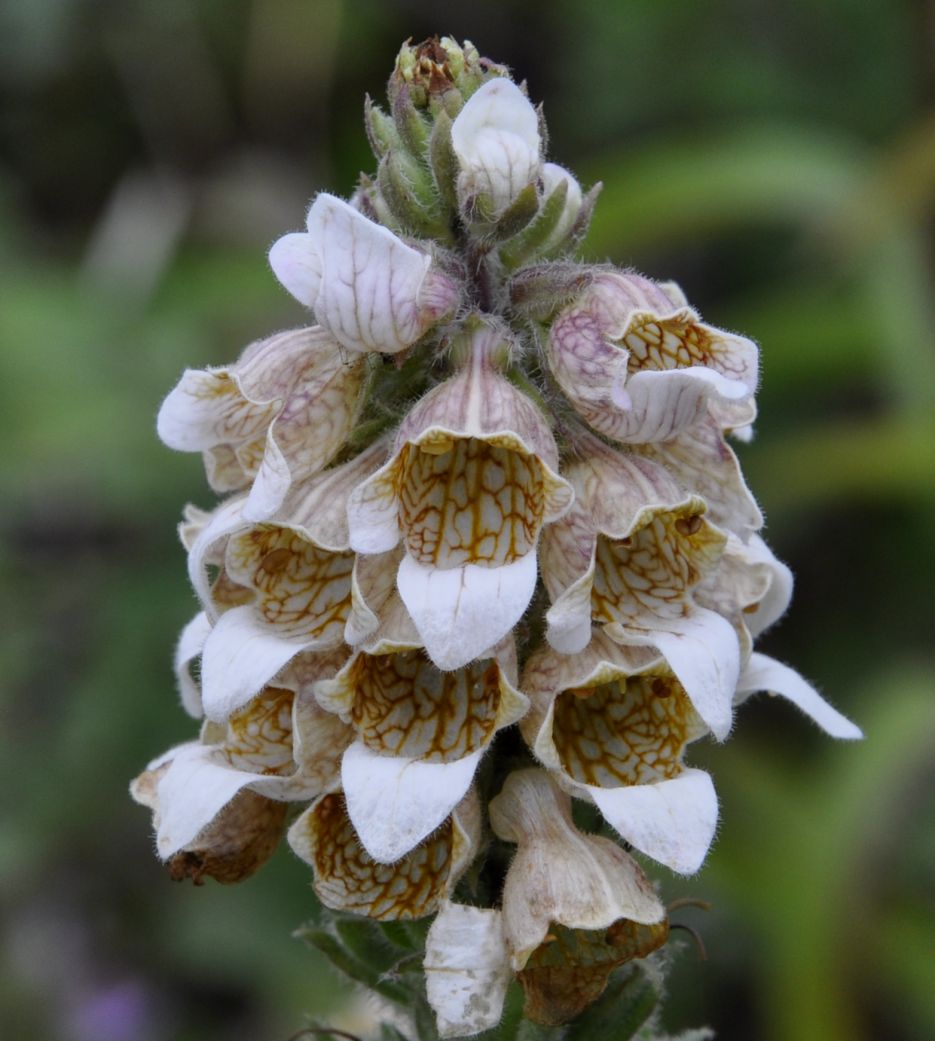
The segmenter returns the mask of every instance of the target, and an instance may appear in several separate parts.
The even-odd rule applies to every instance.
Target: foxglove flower
[[[574,511],[545,532],[543,551],[543,578],[554,604],[547,615],[549,643],[567,655],[582,651],[590,640],[592,621],[619,643],[653,646],[664,655],[703,720],[720,739],[730,730],[732,699],[740,668],[738,637],[729,622],[719,614],[694,602],[693,588],[718,567],[727,536],[705,520],[705,500],[684,493],[665,469],[646,460],[617,454],[593,438],[586,438],[584,456],[566,472],[577,493]]]
[[[206,722],[199,740],[178,746],[152,762],[130,787],[134,798],[153,811],[158,853],[181,877],[189,873],[198,880],[204,873],[223,881],[236,881],[254,872],[274,851],[284,827],[288,801],[308,801],[333,784],[338,768],[340,750],[350,738],[344,723],[321,710],[311,695],[310,680],[334,673],[340,662],[340,654],[311,657],[260,693],[221,725]],[[298,747],[293,734],[301,728],[306,738]]]
[[[367,99],[364,119],[376,166],[346,201],[320,192],[307,213],[307,231],[283,235],[268,254],[274,275],[311,314],[313,325],[260,340],[224,369],[188,370],[159,412],[159,433],[172,448],[203,451],[210,485],[226,497],[210,511],[188,506],[179,530],[200,609],[177,641],[174,668],[183,707],[202,723],[200,737],[169,750],[133,781],[132,796],[152,811],[158,853],[173,876],[234,882],[259,868],[286,832],[324,907],[310,936],[340,966],[407,1008],[420,1030],[433,1011],[442,1037],[495,1029],[513,979],[524,989],[526,1017],[545,1025],[566,1023],[605,993],[600,1021],[621,1027],[638,1019],[628,979],[655,986],[669,925],[660,899],[630,850],[686,875],[698,871],[713,839],[719,806],[709,773],[685,763],[693,741],[727,738],[737,708],[759,690],[785,697],[834,737],[853,740],[861,732],[791,668],[757,651],[756,640],[789,606],[793,577],[759,535],[764,522],[730,442],[749,438],[756,412],[758,349],[749,339],[705,324],[675,284],[573,259],[599,195],[544,156],[545,120],[505,70],[448,38],[403,46],[388,87],[388,111]],[[398,922],[430,916],[420,985],[415,930]],[[573,800],[584,817],[607,823],[601,835],[574,826]]]
[[[555,440],[541,411],[496,369],[496,351],[503,348],[503,333],[496,325],[480,324],[467,334],[468,360],[462,370],[427,394],[406,416],[397,433],[390,461],[352,494],[348,508],[351,546],[360,553],[386,552],[403,540],[406,548],[397,579],[399,591],[432,661],[441,669],[457,669],[486,652],[512,629],[532,599],[537,576],[536,549],[541,526],[560,517],[572,504],[573,490],[559,474]]]
[[[722,417],[739,426],[753,421],[752,397],[757,382],[757,348],[750,340],[704,325],[674,284],[661,285],[635,274],[599,270],[583,293],[554,320],[548,338],[548,357],[554,375],[572,404],[594,429],[617,442],[666,442],[698,418],[710,398],[720,406]]]
[[[314,869],[314,889],[324,905],[337,910],[353,911],[381,921],[420,918],[432,913],[452,892],[457,882],[475,856],[480,838],[480,812],[476,795],[470,791],[436,831],[402,858],[391,864],[376,862],[363,848],[347,814],[345,800],[340,790],[334,790],[316,800],[293,824],[288,833],[289,842],[294,851]]]
[[[270,263],[278,279],[298,301],[313,310],[319,323],[348,351],[400,352],[411,346],[435,324],[454,314],[458,301],[457,285],[434,265],[430,253],[410,246],[384,227],[367,218],[344,201],[326,193],[318,194],[307,215],[307,233],[291,233],[279,239],[270,250]]]
[[[441,910],[427,938],[425,965],[429,999],[438,1016],[442,1037],[475,1033],[497,1024],[512,968],[526,993],[526,1015],[534,1021],[551,1025],[568,1021],[601,994],[613,969],[634,957],[644,957],[664,942],[668,931],[665,910],[648,880],[633,859],[609,839],[580,833],[571,820],[571,800],[540,770],[522,770],[510,774],[500,794],[490,804],[491,825],[498,837],[519,847],[503,882],[502,912],[447,903]]]
[[[354,654],[333,680],[320,683],[316,688],[319,703],[351,724],[358,737],[343,755],[342,782],[349,816],[363,847],[377,862],[392,863],[411,850],[445,820],[467,792],[480,759],[499,730],[524,716],[529,700],[514,687],[516,670],[513,637],[506,638],[487,658],[444,673],[429,660],[400,603],[394,612],[387,611],[385,624],[363,648]]]
[[[347,626],[353,621],[357,629],[377,624],[367,598],[378,604],[390,593],[392,576],[381,559],[359,565],[349,545],[346,512],[349,494],[385,457],[385,448],[379,441],[350,462],[325,472],[295,488],[277,514],[260,524],[244,519],[245,500],[234,497],[220,507],[198,534],[188,555],[191,580],[213,625],[202,646],[202,700],[207,716],[220,721],[242,705],[298,653],[328,650],[342,644]],[[240,603],[217,603],[218,583],[210,584],[208,572],[211,564],[223,566],[223,592],[233,587],[240,592]]]
[[[209,483],[217,492],[235,491],[251,485],[246,514],[260,520],[279,508],[292,483],[319,472],[341,449],[356,421],[363,374],[362,357],[348,357],[333,337],[318,326],[281,333],[251,345],[233,366],[202,370],[187,370],[161,407],[157,422],[158,435],[168,446],[181,451],[203,451]]]

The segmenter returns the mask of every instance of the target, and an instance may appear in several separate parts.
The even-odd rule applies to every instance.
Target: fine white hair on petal
[[[683,875],[693,874],[701,867],[714,836],[717,820],[717,798],[710,775],[697,769],[685,769],[679,776],[652,784],[630,785],[617,788],[603,788],[591,785],[581,786],[590,796],[604,817],[621,836],[638,850]]]
[[[802,677],[793,669],[761,653],[753,653],[740,677],[735,702],[740,703],[755,692],[764,691],[783,697],[794,704],[831,736],[842,739],[851,740],[861,739],[864,735],[859,728],[834,708]]]
[[[204,645],[202,661],[202,696],[205,713],[209,719],[219,722],[226,720],[230,714],[243,706],[311,641],[306,637],[286,638],[264,623],[251,604],[227,610],[218,620]]]
[[[427,762],[404,757],[384,756],[372,751],[360,741],[355,741],[345,751],[342,763],[342,780],[349,816],[361,843],[373,859],[380,863],[390,864],[398,861],[443,823],[468,791],[483,749],[449,763]]]
[[[666,620],[665,627],[640,629],[623,626],[609,626],[609,634],[615,639],[619,635],[622,641],[656,647],[664,657],[685,690],[695,709],[718,740],[726,739],[732,724],[732,704],[740,668],[740,649],[737,634],[729,622],[717,613],[703,608],[696,608],[684,617]]]
[[[415,624],[431,659],[440,669],[449,670],[460,667],[480,656],[508,633],[526,610],[534,592],[537,574],[536,553],[532,551],[512,562],[497,568],[473,564],[447,569],[440,569],[419,563],[407,555],[402,560],[397,579],[399,593]]]

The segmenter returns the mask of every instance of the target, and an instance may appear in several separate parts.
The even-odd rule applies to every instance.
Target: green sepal
[[[414,104],[409,87],[404,82],[399,84],[393,96],[391,104],[393,120],[399,137],[405,146],[414,157],[421,158],[425,155],[429,137],[429,130],[425,120]]]
[[[392,118],[373,102],[368,94],[365,98],[364,111],[364,121],[366,134],[372,151],[378,160],[388,153],[391,149],[401,147],[400,137]]]
[[[535,220],[517,234],[500,249],[501,260],[507,267],[516,268],[526,262],[542,248],[554,232],[564,213],[568,190],[568,181],[562,180],[547,197],[541,206]]]
[[[536,184],[533,182],[525,186],[496,222],[492,232],[492,237],[499,241],[504,241],[513,237],[529,225],[539,211],[539,200]]]
[[[573,263],[557,261],[523,269],[513,278],[509,287],[510,301],[513,308],[523,316],[538,322],[546,322],[582,292],[592,281],[592,272],[585,266]]]
[[[380,162],[377,175],[377,184],[384,201],[403,230],[418,237],[433,238],[443,241],[451,241],[451,230],[438,213],[433,184],[427,170],[400,150],[391,150]]]
[[[573,250],[585,239],[588,233],[598,197],[603,189],[603,182],[597,182],[584,196],[577,216],[568,234],[554,248],[549,251],[550,255]]]
[[[457,157],[452,146],[451,135],[452,120],[445,111],[440,111],[436,117],[429,141],[429,160],[436,188],[441,199],[451,212],[456,212],[458,205],[456,189],[457,180],[460,169]]]

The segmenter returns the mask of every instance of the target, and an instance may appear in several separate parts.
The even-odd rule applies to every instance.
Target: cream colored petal
[[[682,758],[686,745],[707,731],[680,684],[664,666],[655,666],[628,676],[619,666],[585,685],[565,687],[541,697],[533,693],[533,703],[540,702],[539,714],[530,713],[530,727],[535,727],[534,750],[540,760],[578,784],[610,787],[647,784],[678,776],[683,770]]]
[[[597,274],[579,298],[553,323],[547,346],[550,365],[561,387],[583,417],[606,437],[633,444],[669,439],[700,417],[709,398],[731,402],[752,400],[757,380],[757,349],[750,341],[703,324],[694,312],[673,300],[662,288],[635,274],[605,272]],[[744,413],[731,412],[738,423],[753,420],[752,404]]]
[[[689,875],[695,873],[701,866],[713,839],[717,821],[717,798],[709,775],[700,770],[686,769],[676,777],[655,783],[615,788],[584,787],[604,817],[624,839],[637,849],[680,874]]]
[[[198,719],[203,715],[200,686],[193,676],[191,670],[192,663],[201,655],[203,647],[211,628],[207,615],[200,611],[184,628],[176,645],[173,665],[180,697],[184,708],[192,717]]]
[[[308,230],[321,264],[321,283],[312,305],[319,321],[348,349],[397,353],[418,340],[438,316],[433,313],[427,321],[420,308],[420,294],[431,264],[430,256],[407,245],[385,227],[369,220],[344,201],[326,193],[319,193],[308,214]]]
[[[231,579],[256,592],[255,612],[259,621],[285,639],[302,638],[321,649],[340,642],[351,606],[351,576],[355,556],[350,552],[331,552],[316,545],[293,530],[269,524],[258,524],[230,537],[225,558],[226,570]]]
[[[736,455],[726,442],[719,426],[712,416],[703,415],[695,424],[667,442],[633,446],[632,450],[668,468],[686,489],[704,499],[708,507],[707,515],[714,524],[738,534],[742,538],[762,527],[764,518],[744,481]]]
[[[702,417],[709,399],[735,403],[749,400],[750,391],[744,383],[728,378],[709,368],[695,366],[690,368],[662,370],[641,370],[627,377],[625,385],[611,384],[610,403],[584,416],[594,428],[613,440],[630,444],[643,444],[670,440]],[[752,420],[752,410],[748,414]]]
[[[546,512],[546,490],[540,462],[534,457],[475,438],[460,438],[404,447],[400,456],[399,517],[409,555],[419,563],[447,568],[477,563],[493,567],[511,563],[534,549]]]
[[[360,555],[355,558],[351,579],[351,607],[345,627],[344,640],[352,646],[362,643],[376,632],[380,624],[379,614],[393,592],[401,553],[391,552],[369,556]]]
[[[405,757],[433,762],[450,762],[488,746],[496,730],[516,722],[528,709],[528,699],[511,685],[497,660],[482,660],[453,671],[441,672],[420,648],[380,654],[356,653],[333,681],[317,684],[316,695],[324,708],[339,713],[351,723],[364,744],[377,755]]]
[[[202,660],[202,699],[205,713],[209,719],[221,722],[255,696],[295,655],[308,648],[313,641],[302,635],[285,638],[258,618],[253,605],[232,608],[220,617],[204,646]]]
[[[463,567],[443,570],[420,564],[407,555],[401,563],[397,580],[400,595],[408,610],[431,659],[440,669],[456,669],[481,656],[510,632],[527,608],[534,592],[537,574],[535,552],[530,552],[511,563],[498,568],[470,564]]]
[[[298,301],[307,307],[314,308],[320,292],[322,277],[322,259],[314,237],[305,233],[289,233],[276,241],[269,252],[269,263],[278,280]]]
[[[166,445],[179,451],[202,451],[218,445],[235,444],[262,437],[278,410],[279,401],[253,402],[245,400],[229,369],[211,370],[196,370],[188,369],[162,404],[157,419],[157,434]]]
[[[359,842],[347,814],[343,795],[338,791],[320,798],[300,816],[289,830],[288,839],[294,851],[314,868],[314,889],[325,906],[367,915],[378,920],[413,919],[430,914],[448,897],[476,851],[479,838],[479,812],[474,795],[469,796],[432,836],[395,864],[382,864],[373,860]]]
[[[219,492],[241,487],[255,477],[247,512],[254,517],[266,516],[278,507],[291,482],[318,471],[336,453],[346,439],[355,420],[362,377],[362,359],[348,360],[330,335],[318,327],[283,332],[251,345],[234,365],[203,372],[189,370],[163,404],[156,424],[161,437],[173,448],[205,451],[209,480]],[[309,429],[315,430],[316,437],[308,438]]]
[[[491,219],[503,212],[525,186],[536,180],[539,172],[541,145],[536,111],[521,90],[507,78],[496,78],[487,81],[470,97],[452,123],[451,140],[461,171],[458,181],[458,192],[464,206],[479,195],[485,198],[487,215]]]
[[[154,799],[146,795],[148,780],[145,774],[134,783],[131,792],[137,800],[153,808],[157,837],[157,850],[164,861],[185,847],[204,847],[206,832],[225,808],[247,786],[263,797],[274,796],[282,785],[282,779],[249,773],[232,767],[215,749],[195,741],[180,746],[149,766],[148,771],[158,771],[154,788]]]
[[[347,551],[350,547],[350,535],[348,527],[348,502],[359,486],[373,476],[384,463],[388,447],[386,439],[380,439],[347,462],[331,468],[292,486],[290,493],[270,521],[298,532],[322,548],[334,552]]]
[[[298,481],[321,470],[344,445],[352,430],[358,414],[363,375],[363,359],[347,358],[332,346],[328,365],[309,364],[268,430],[263,458],[258,468],[245,511],[247,519],[259,520],[269,517],[280,508],[290,488]]]
[[[731,534],[719,565],[695,590],[695,599],[699,605],[716,611],[732,623],[741,639],[741,660],[746,660],[752,647],[753,638],[774,623],[786,610],[791,599],[793,583],[792,574],[786,566],[776,559],[764,541],[755,535],[751,535],[746,543]]]
[[[732,703],[740,668],[740,648],[737,635],[732,625],[717,613],[696,607],[682,618],[672,620],[652,629],[640,629],[635,626],[611,625],[606,629],[613,639],[657,648],[683,686],[695,709],[719,740],[726,739],[732,724]]]
[[[213,621],[217,619],[219,613],[212,594],[212,585],[208,567],[223,565],[225,543],[231,534],[243,528],[246,524],[243,517],[244,496],[235,496],[223,502],[213,511],[208,522],[204,524],[191,546],[188,556],[188,574],[193,587],[209,618]]]
[[[576,654],[586,647],[591,638],[592,594],[597,536],[589,515],[577,501],[567,515],[543,531],[540,554],[543,581],[553,605],[546,613],[547,638],[550,645],[564,654]]]
[[[398,544],[401,534],[398,518],[398,504],[396,490],[399,468],[399,455],[395,456],[354,490],[349,497],[347,507],[350,546],[359,553],[374,554],[389,552]]]
[[[823,699],[813,687],[791,668],[763,654],[753,653],[740,678],[737,691],[736,703],[740,703],[757,691],[766,691],[783,697],[790,701],[817,723],[819,727],[831,736],[842,739],[853,740],[863,738],[862,731]]]
[[[378,863],[389,864],[396,862],[442,825],[470,787],[483,750],[476,751],[462,758],[444,762],[418,760],[405,757],[378,755],[359,740],[349,746],[343,757],[341,775],[348,813],[360,842],[369,855]]]
[[[468,1036],[496,1026],[500,1020],[507,988],[512,975],[499,911],[444,902],[427,934],[424,963],[427,997],[437,1017],[437,1029],[441,1038]]]
[[[514,969],[522,969],[531,954],[545,939],[551,924],[586,930],[606,929],[621,918],[644,923],[660,922],[666,913],[654,890],[633,859],[609,839],[580,833],[571,821],[571,800],[539,768],[511,772],[498,796],[490,802],[489,814],[492,828],[499,837],[519,845],[505,880],[502,899],[504,929]]]
[[[458,373],[424,395],[404,419],[397,433],[395,445],[398,452],[405,443],[436,445],[452,438],[476,438],[538,458],[547,470],[554,473],[558,470],[558,452],[549,422],[533,401],[510,383],[497,369],[497,355],[509,349],[511,335],[505,327],[491,320],[470,324],[465,336],[464,348],[469,361]],[[566,493],[566,508],[572,496]]]

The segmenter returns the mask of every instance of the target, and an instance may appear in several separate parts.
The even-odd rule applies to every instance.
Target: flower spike
[[[201,722],[198,737],[164,752],[131,784],[132,797],[151,810],[158,852],[172,877],[233,882],[249,876],[272,855],[282,836],[309,867],[319,907],[308,937],[340,967],[404,1008],[418,1034],[455,1037],[494,1032],[506,1007],[510,1036],[525,1035],[518,1014],[546,1028],[573,1022],[567,1036],[654,1036],[645,1001],[659,990],[670,923],[638,855],[687,876],[702,868],[720,812],[712,777],[690,764],[689,746],[705,737],[724,742],[743,703],[759,690],[787,699],[831,736],[850,741],[862,733],[793,669],[758,652],[757,639],[788,610],[794,580],[761,536],[765,518],[745,482],[734,446],[749,439],[757,412],[758,348],[749,338],[706,324],[676,284],[575,257],[594,215],[601,184],[586,186],[548,157],[546,120],[505,67],[483,58],[471,43],[436,37],[400,48],[383,106],[367,97],[363,118],[375,162],[344,199],[323,191],[313,197],[303,231],[282,235],[268,253],[274,277],[310,312],[309,326],[261,338],[225,367],[187,370],[158,413],[158,434],[173,449],[202,452],[209,485],[223,497],[211,510],[187,506],[179,530],[199,608],[176,644],[173,667],[183,708]],[[401,923],[433,916],[427,929]]]

